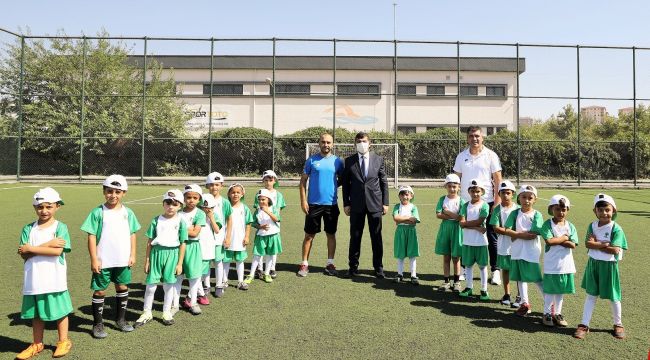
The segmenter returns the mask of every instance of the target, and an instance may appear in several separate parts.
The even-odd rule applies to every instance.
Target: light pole
[[[272,99],[272,137],[271,141],[272,159],[271,169],[275,170],[275,95],[276,93],[275,88],[275,84],[273,79],[267,77],[265,80],[269,87],[271,93]],[[273,74],[273,78],[275,74],[275,67],[274,65]]]

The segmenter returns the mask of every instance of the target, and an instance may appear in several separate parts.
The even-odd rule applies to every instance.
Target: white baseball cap
[[[448,184],[449,183],[455,183],[460,184],[461,182],[461,181],[458,175],[454,174],[450,174],[446,176],[444,185]]]
[[[176,189],[171,189],[166,192],[163,196],[163,201],[166,200],[174,200],[182,204],[184,202],[184,198],[183,195],[180,190]]]
[[[60,205],[65,205],[57,191],[50,187],[45,188],[41,189],[33,196],[33,205],[35,206],[39,205],[43,203],[57,203]]]
[[[615,220],[617,216],[617,207],[613,197],[603,193],[600,193],[595,196],[594,201],[594,207],[595,207],[597,203],[602,201],[608,203],[613,207],[615,212],[612,216],[612,220]]]
[[[414,194],[414,192],[412,187],[407,185],[401,185],[398,189],[398,194],[404,192],[410,192],[413,196]]]
[[[484,184],[478,179],[473,179],[469,182],[468,186],[468,190],[473,187],[479,187],[483,192],[484,193],[486,192],[486,188]]]
[[[232,188],[237,187],[241,187],[242,191],[242,199],[244,199],[245,195],[245,187],[240,183],[232,183],[228,188],[228,194]]]
[[[516,189],[514,185],[511,181],[505,180],[499,184],[498,192],[500,192],[503,190],[510,190],[514,193],[516,193]]]
[[[202,194],[202,190],[200,186],[196,184],[189,184],[184,187],[183,194],[190,192],[194,192],[200,195]]]
[[[517,197],[517,204],[520,204],[519,197],[521,194],[526,193],[530,193],[534,194],[535,198],[537,198],[537,190],[534,186],[530,185],[525,185],[525,184],[520,187]]]
[[[211,172],[206,178],[206,185],[212,184],[215,183],[222,183],[226,180],[225,179],[221,173],[217,172]]]
[[[555,205],[559,205],[561,200],[565,201],[564,202],[565,207],[568,209],[570,208],[570,202],[568,198],[560,194],[559,194],[552,196],[549,202],[548,210],[548,214],[552,216],[552,211],[551,207]]]
[[[126,178],[124,176],[116,174],[114,174],[109,176],[104,180],[103,185],[105,187],[126,191],[128,190],[128,186]]]
[[[273,201],[271,196],[272,196],[270,191],[266,189],[260,189],[257,194],[257,198],[264,197],[266,197],[267,198],[270,205],[272,205]]]
[[[273,177],[275,180],[273,187],[276,188],[279,186],[279,180],[277,174],[272,170],[265,170],[262,176],[262,180],[267,177]]]
[[[216,205],[216,201],[213,195],[208,193],[205,193],[201,195],[202,201],[200,205],[201,207],[210,208],[214,208]]]

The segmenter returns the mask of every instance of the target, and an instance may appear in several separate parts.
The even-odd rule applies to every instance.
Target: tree
[[[98,39],[77,39],[55,38],[44,40],[28,39],[23,50],[19,41],[8,45],[4,60],[0,65],[0,92],[7,94],[0,99],[0,131],[17,133],[18,94],[22,93],[23,111],[22,123],[23,149],[27,156],[37,158],[40,165],[26,169],[26,172],[70,174],[78,173],[78,162],[83,144],[84,172],[102,174],[114,171],[135,175],[140,173],[139,151],[143,129],[147,139],[185,137],[184,125],[188,118],[183,112],[182,105],[173,98],[176,93],[173,75],[164,81],[161,77],[161,66],[153,61],[149,61],[147,74],[145,118],[142,122],[143,70],[128,63],[128,49],[123,42],[110,42],[107,33],[101,32]],[[21,50],[24,51],[24,76],[22,89],[20,85]]]

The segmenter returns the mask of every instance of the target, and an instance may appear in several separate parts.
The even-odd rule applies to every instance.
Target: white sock
[[[551,294],[544,294],[544,304],[543,311],[545,315],[551,313],[551,309],[553,305],[555,299],[555,295]],[[557,307],[554,312],[559,313],[557,309]]]
[[[520,281],[518,283],[518,288],[519,294],[521,298],[521,302],[522,304],[524,303],[529,304],[528,293],[528,287],[526,282]]]
[[[487,266],[480,267],[479,265],[480,275],[481,287],[481,291],[487,291],[488,279],[488,273]]]
[[[210,274],[208,273],[209,274],[205,275],[202,276],[203,288],[208,289],[208,293],[209,292],[210,286]]]
[[[327,265],[334,264],[334,259],[329,259],[328,257],[327,261]],[[276,256],[278,255],[273,255]]]
[[[201,287],[200,277],[196,279],[190,279],[189,282],[189,292],[188,294],[190,298],[190,303],[192,306],[197,304],[197,298],[198,292]]]
[[[275,271],[276,269],[277,258],[277,254],[271,256],[272,260],[271,267],[270,271],[271,270]]]
[[[175,284],[163,284],[164,295],[163,312],[169,312],[171,309],[174,297],[175,297]]]
[[[412,258],[410,258],[410,265],[411,273],[411,277],[417,277],[416,266],[416,258],[414,257]]]
[[[556,294],[554,297],[555,310],[555,314],[562,314],[563,298],[563,294]]]
[[[263,265],[263,261],[261,261],[261,256],[260,259],[259,263],[258,268],[260,271],[264,271]]]
[[[587,294],[584,305],[583,315],[581,323],[586,326],[589,326],[590,321],[594,310],[597,298],[598,297],[594,296]]]
[[[229,272],[231,265],[231,263],[229,263],[223,262],[223,275],[222,284],[226,284],[228,281],[229,276]]]
[[[174,285],[174,300],[172,306],[175,307],[179,307],[180,305],[180,299],[182,287],[182,283],[186,276],[182,275],[178,275],[180,276],[177,276],[177,281]]]
[[[404,267],[404,259],[397,259],[397,271],[399,275],[403,275]]]
[[[308,265],[308,261],[307,260],[303,260],[301,263],[301,265]]]
[[[206,295],[206,293],[203,287],[204,283],[203,279],[202,278],[198,278],[200,279],[197,279],[199,283],[198,286],[197,295],[202,297]]]
[[[473,289],[473,264],[472,266],[468,266],[465,268],[466,276],[466,288]]]
[[[251,270],[249,276],[253,276],[260,263],[261,257],[262,256],[254,255],[253,258],[251,265]]]
[[[622,311],[621,302],[619,301],[611,301],[612,314],[613,318],[614,325],[622,326]]]
[[[266,256],[266,268],[264,272],[265,275],[270,275],[270,272],[274,265],[274,263],[273,256]]]
[[[143,310],[146,312],[151,312],[153,304],[155,292],[157,287],[157,284],[147,284],[145,289],[144,302]]]
[[[243,282],[244,278],[244,263],[242,262],[236,262],[236,267],[238,282]]]
[[[222,261],[220,261],[216,263],[215,267],[216,271],[215,272],[216,282],[216,286],[217,288],[221,288],[223,287],[224,277],[224,265]]]

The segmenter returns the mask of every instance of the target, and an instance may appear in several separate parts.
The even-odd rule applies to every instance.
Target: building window
[[[212,84],[212,95],[243,95],[243,84]],[[203,95],[210,95],[210,90],[211,84],[203,84]]]
[[[493,135],[495,132],[495,128],[493,127],[487,127],[486,130],[486,135]]]
[[[402,126],[398,125],[398,131],[403,133],[405,134],[409,134],[416,133],[416,127],[414,126]]]
[[[445,95],[445,86],[441,85],[431,85],[427,86],[427,95],[434,96],[435,96]]]
[[[276,95],[310,95],[311,91],[310,84],[306,84],[284,83],[278,83],[275,85]]]
[[[506,95],[506,91],[505,86],[486,86],[486,96],[490,96],[505,97]]]
[[[362,95],[379,96],[380,94],[379,84],[337,84],[337,95]]]
[[[460,91],[460,95],[463,96],[477,96],[478,94],[478,86],[462,86],[461,84]]]
[[[416,85],[398,85],[398,95],[415,96],[416,94]]]

